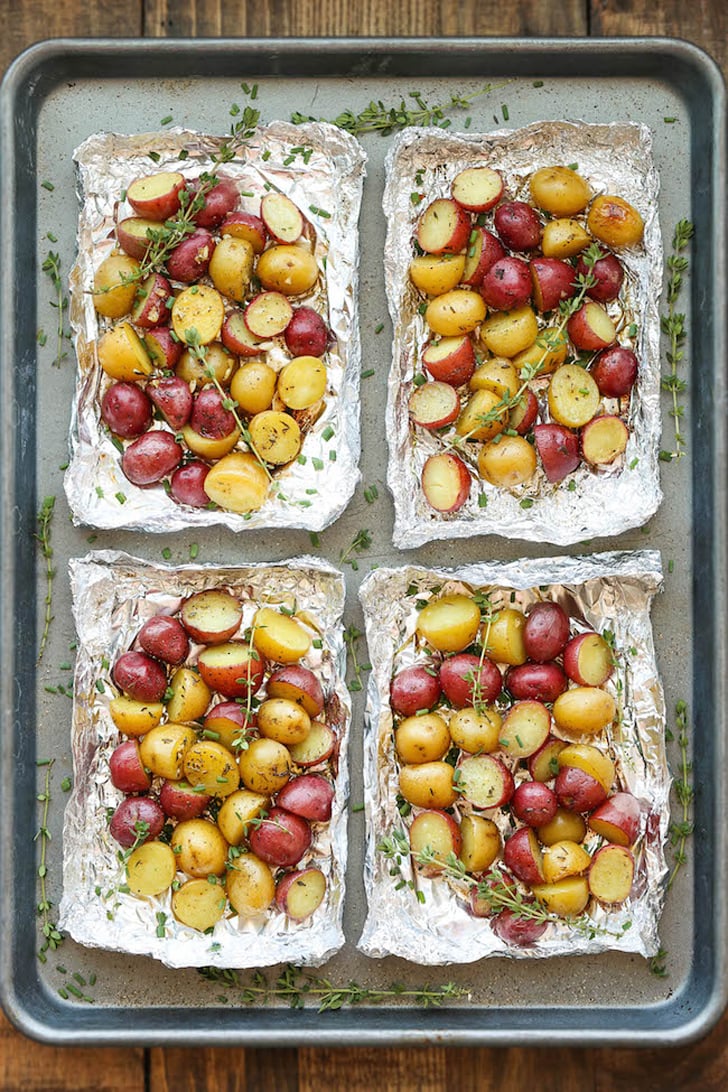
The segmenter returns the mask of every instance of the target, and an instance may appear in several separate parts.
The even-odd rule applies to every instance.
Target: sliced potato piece
[[[259,509],[265,502],[268,495],[270,480],[265,470],[252,452],[231,452],[214,465],[205,478],[204,489],[211,501],[229,511],[244,513]]]
[[[127,883],[132,894],[139,896],[158,896],[169,888],[175,878],[176,870],[176,858],[170,847],[163,842],[151,841],[137,847],[130,855],[126,863]]]
[[[216,289],[201,284],[197,284],[183,290],[175,299],[172,309],[172,328],[179,339],[185,344],[192,344],[198,342],[202,345],[207,345],[219,338],[225,312],[222,296]]]
[[[249,423],[249,430],[252,443],[260,456],[264,461],[278,465],[289,463],[299,455],[302,441],[300,428],[297,422],[290,414],[273,410],[267,410],[254,416]]]

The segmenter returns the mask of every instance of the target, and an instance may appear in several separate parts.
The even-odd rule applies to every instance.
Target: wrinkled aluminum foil
[[[78,364],[76,391],[70,431],[71,459],[64,484],[75,523],[105,528],[125,527],[160,532],[221,523],[234,530],[261,527],[323,529],[342,514],[357,485],[360,447],[359,403],[360,343],[358,325],[358,221],[366,157],[358,142],[337,127],[319,122],[300,126],[279,122],[261,126],[234,159],[219,166],[219,176],[232,178],[248,196],[241,196],[239,208],[256,213],[267,187],[285,193],[298,206],[313,229],[314,253],[323,275],[311,294],[293,301],[313,307],[323,316],[334,338],[325,356],[328,378],[324,410],[306,434],[301,453],[306,459],[275,471],[275,485],[263,507],[247,515],[178,505],[160,486],[134,487],[121,472],[118,453],[100,417],[100,399],[109,382],[96,360],[94,341],[108,321],[96,315],[90,293],[96,268],[114,249],[115,206],[132,179],[158,170],[177,171],[192,179],[215,167],[210,155],[218,153],[224,139],[177,128],[130,136],[104,132],[90,137],[74,152],[81,205],[78,232],[78,258],[70,276],[71,300],[70,316]],[[272,346],[265,360],[277,371],[291,358],[279,344],[262,342],[261,347]],[[130,206],[118,218],[134,214]]]
[[[670,778],[664,743],[665,714],[663,693],[657,670],[650,620],[650,602],[662,585],[660,554],[649,551],[481,564],[451,570],[414,567],[375,570],[363,581],[360,596],[364,611],[369,652],[373,667],[368,689],[364,763],[367,839],[365,873],[368,913],[358,948],[370,957],[396,955],[420,964],[468,963],[495,954],[527,958],[592,953],[614,949],[650,957],[659,950],[658,927],[667,869],[663,852],[668,830]],[[608,733],[608,748],[616,768],[618,787],[634,794],[643,804],[640,834],[633,849],[636,865],[632,894],[624,905],[608,909],[591,901],[588,910],[597,931],[592,937],[563,921],[549,925],[542,938],[530,947],[507,946],[492,930],[487,919],[474,917],[466,910],[467,886],[457,881],[417,877],[407,856],[401,865],[404,881],[413,881],[426,900],[422,904],[408,885],[396,890],[386,858],[375,848],[382,838],[408,826],[397,810],[398,777],[389,694],[392,675],[410,664],[427,659],[414,640],[418,601],[449,592],[471,592],[476,588],[502,591],[500,604],[524,608],[541,597],[558,601],[572,618],[572,631],[613,631],[619,666],[605,687],[617,698],[621,726]],[[496,822],[502,834],[512,829],[507,816],[496,809],[485,814]],[[601,841],[590,831],[583,845],[590,851]],[[499,755],[512,768],[519,763]],[[528,775],[514,774],[517,783]]]
[[[74,787],[63,817],[64,876],[59,925],[81,944],[154,957],[171,967],[207,966],[245,968],[291,962],[317,966],[333,955],[344,943],[342,921],[347,850],[348,732],[351,710],[345,681],[345,649],[342,623],[344,584],[341,574],[321,560],[304,556],[276,565],[253,564],[237,567],[183,565],[175,568],[154,565],[117,551],[97,551],[70,562],[74,615],[78,636],[72,732]],[[230,910],[208,936],[180,923],[172,915],[170,894],[144,899],[118,891],[126,876],[118,857],[119,846],[108,832],[107,808],[114,809],[124,796],[110,782],[108,758],[121,739],[107,708],[115,690],[110,682],[110,665],[131,646],[144,620],[159,612],[173,613],[189,594],[211,587],[227,587],[244,602],[242,629],[249,624],[257,603],[296,605],[321,632],[322,650],[311,649],[303,662],[317,673],[324,690],[328,723],[338,731],[338,754],[333,760],[336,791],[330,823],[313,825],[314,842],[300,864],[320,867],[329,881],[324,902],[310,918],[297,924],[273,909],[257,920],[240,921]],[[158,914],[165,914],[163,936],[157,936]]]
[[[430,540],[488,534],[568,545],[595,536],[615,535],[646,522],[658,508],[662,497],[659,480],[660,394],[660,322],[658,306],[662,285],[662,247],[658,216],[659,177],[653,163],[651,131],[644,125],[542,122],[516,130],[500,130],[485,134],[456,134],[429,129],[410,128],[394,138],[386,160],[387,176],[383,204],[388,223],[385,263],[388,303],[394,329],[393,352],[386,419],[389,448],[388,484],[395,503],[394,544],[401,549],[416,547]],[[449,197],[453,177],[468,165],[487,164],[501,171],[509,199],[528,200],[528,178],[539,167],[574,163],[596,193],[613,193],[624,197],[638,209],[645,222],[644,245],[618,251],[626,272],[623,298],[605,306],[619,328],[619,343],[635,351],[641,365],[626,421],[631,434],[625,454],[612,465],[594,473],[583,465],[568,477],[575,487],[549,484],[540,466],[531,480],[509,492],[481,480],[477,470],[477,443],[472,454],[461,448],[457,451],[474,472],[468,501],[454,514],[437,513],[426,501],[420,485],[422,466],[429,456],[446,449],[447,432],[441,435],[410,424],[408,402],[429,330],[417,309],[424,298],[411,284],[408,274],[415,224],[427,204],[439,197]],[[618,400],[601,399],[606,412],[619,412]],[[541,420],[548,420],[546,398],[540,396]],[[423,203],[413,203],[412,194],[424,194]],[[637,326],[636,336],[629,336],[631,323]],[[528,497],[531,506],[520,505]]]

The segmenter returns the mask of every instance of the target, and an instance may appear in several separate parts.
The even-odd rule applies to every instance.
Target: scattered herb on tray
[[[362,676],[362,672],[370,670],[371,665],[367,664],[360,664],[358,659],[356,647],[358,642],[363,635],[363,632],[353,625],[349,625],[344,632],[344,640],[348,651],[351,664],[354,674],[354,678],[349,684],[349,690],[353,692],[358,692],[363,689]]]
[[[685,441],[680,429],[680,422],[684,414],[684,409],[680,402],[680,396],[687,390],[687,381],[679,376],[679,366],[685,357],[683,348],[687,334],[686,315],[678,311],[676,306],[683,284],[683,275],[688,271],[689,261],[684,252],[693,236],[694,228],[690,221],[683,219],[676,224],[672,242],[672,252],[667,261],[668,278],[666,291],[667,311],[661,318],[661,329],[669,340],[669,348],[665,354],[670,371],[661,380],[661,388],[672,395],[672,407],[669,412],[674,424],[674,449],[660,451],[660,461],[671,461],[685,454]]]
[[[40,825],[33,841],[40,842],[40,860],[37,868],[40,890],[40,897],[37,906],[37,912],[40,918],[43,941],[38,952],[38,958],[43,963],[47,962],[47,951],[56,951],[64,939],[51,915],[52,905],[47,895],[46,880],[48,872],[47,856],[51,836],[48,826],[48,818],[51,795],[51,776],[54,760],[39,760],[37,766],[45,765],[46,769],[43,790],[37,794],[37,800],[42,806]]]
[[[63,282],[61,274],[61,262],[59,253],[50,250],[42,264],[42,271],[47,274],[52,283],[56,295],[50,302],[51,306],[55,308],[57,312],[56,334],[57,338],[56,354],[52,364],[58,367],[67,356],[66,352],[63,347],[66,335],[64,329],[64,314],[68,307],[68,299],[63,290]]]
[[[44,624],[36,664],[40,663],[43,656],[48,639],[53,616],[52,609],[53,583],[55,572],[53,561],[53,549],[51,537],[51,528],[55,502],[55,496],[47,496],[42,503],[37,519],[38,530],[36,534],[45,562],[46,586]]]
[[[199,968],[199,974],[204,978],[225,988],[240,990],[239,1000],[243,1005],[263,1004],[281,1000],[294,1009],[305,1008],[307,1001],[314,1002],[318,1012],[335,1011],[350,1005],[379,1005],[398,998],[423,1007],[440,1006],[443,1002],[467,996],[469,990],[452,982],[439,986],[426,986],[409,990],[403,984],[395,983],[383,988],[361,986],[354,981],[339,983],[289,964],[277,978],[271,983],[260,970],[253,973],[249,982],[244,982],[237,970],[208,967]],[[224,1003],[230,999],[225,995],[220,995],[217,999]]]
[[[372,537],[370,532],[365,529],[360,529],[356,534],[348,547],[340,552],[339,562],[343,564],[349,564],[354,571],[358,571],[358,562],[353,555],[359,554],[370,547],[372,542]]]
[[[677,731],[677,740],[680,750],[680,771],[674,782],[674,789],[681,811],[680,819],[671,821],[669,832],[670,841],[673,849],[673,865],[667,880],[666,891],[671,888],[682,865],[687,859],[686,847],[688,839],[693,833],[692,807],[695,793],[691,783],[692,763],[689,759],[688,713],[685,701],[681,700],[676,703],[675,711]],[[668,729],[665,736],[670,742],[675,738],[674,733]]]

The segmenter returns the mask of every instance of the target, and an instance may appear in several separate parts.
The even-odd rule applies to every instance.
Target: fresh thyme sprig
[[[371,665],[359,663],[356,649],[357,643],[365,634],[352,624],[347,627],[344,632],[344,639],[349,655],[349,661],[354,673],[354,678],[349,684],[349,690],[353,692],[359,692],[363,689],[362,672],[370,669]]]
[[[51,305],[57,312],[56,335],[57,339],[56,354],[52,365],[58,367],[67,356],[67,352],[63,349],[65,333],[64,326],[64,314],[68,307],[68,299],[63,290],[63,282],[61,274],[61,261],[59,253],[49,250],[41,268],[48,276],[52,283],[55,293],[54,299],[50,301]]]
[[[678,368],[684,358],[683,346],[687,335],[686,315],[675,310],[683,283],[683,276],[689,268],[689,260],[683,253],[694,234],[694,227],[690,221],[683,219],[676,224],[672,242],[672,253],[667,260],[668,277],[666,294],[667,312],[661,318],[661,330],[669,338],[669,348],[665,354],[671,371],[661,379],[662,389],[670,393],[672,398],[672,407],[669,412],[674,424],[674,449],[660,451],[660,458],[663,462],[678,459],[685,453],[685,441],[680,429],[680,421],[685,412],[678,398],[687,388],[687,382],[678,375]]]
[[[46,883],[48,871],[47,856],[48,846],[51,840],[51,835],[48,826],[48,817],[51,798],[51,776],[54,760],[50,759],[42,763],[46,768],[45,778],[43,790],[37,795],[37,800],[43,806],[40,825],[33,841],[40,841],[40,859],[37,870],[40,887],[40,899],[37,905],[37,912],[41,920],[41,931],[44,939],[38,953],[39,960],[43,963],[47,962],[47,950],[55,951],[62,943],[64,938],[51,916],[52,904],[48,897]]]
[[[53,583],[55,572],[53,561],[53,548],[51,538],[51,527],[55,502],[55,496],[47,496],[42,503],[37,519],[38,528],[36,536],[46,563],[46,588],[44,624],[36,663],[39,664],[43,656],[48,639],[53,615],[52,611]]]
[[[209,967],[199,968],[200,975],[208,981],[219,984],[226,988],[240,990],[239,1000],[243,1005],[267,1004],[280,999],[296,1010],[304,1008],[308,999],[314,1002],[318,1012],[337,1011],[345,1006],[382,1004],[398,998],[423,1007],[440,1006],[443,1002],[466,996],[469,990],[450,981],[442,986],[425,986],[411,990],[398,983],[382,988],[365,988],[354,981],[339,983],[289,964],[272,983],[258,970],[246,984],[236,970]],[[222,995],[218,1000],[227,1001],[227,996]]]
[[[475,99],[506,85],[502,84],[488,84],[470,95],[453,94],[448,102],[431,105],[424,100],[421,91],[409,92],[408,98],[414,101],[414,107],[410,106],[405,98],[401,99],[399,105],[389,106],[380,100],[372,100],[362,111],[355,113],[351,110],[345,110],[333,119],[317,118],[296,112],[291,115],[291,123],[298,124],[313,121],[328,121],[356,136],[371,132],[380,132],[384,137],[396,130],[411,126],[448,128],[452,122],[446,115],[457,110],[468,110]]]
[[[365,529],[360,529],[355,535],[348,547],[340,552],[339,560],[343,564],[349,564],[354,571],[358,571],[358,562],[353,555],[361,553],[370,548],[372,541],[372,537],[370,532]]]
[[[669,830],[670,841],[673,848],[673,864],[667,882],[666,889],[670,890],[681,867],[687,859],[686,847],[688,838],[693,834],[692,808],[695,792],[690,780],[692,769],[692,763],[688,758],[689,742],[688,731],[689,727],[687,705],[681,700],[677,702],[675,710],[678,733],[677,740],[680,750],[680,775],[674,781],[674,788],[681,811],[681,820],[671,822]],[[675,738],[672,733],[667,732],[667,739]]]

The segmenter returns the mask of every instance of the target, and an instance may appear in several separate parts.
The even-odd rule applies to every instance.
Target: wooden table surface
[[[709,1036],[693,1046],[662,1050],[554,1049],[332,1049],[267,1050],[245,1049],[62,1049],[40,1046],[20,1036],[0,1015],[0,1092],[53,1090],[135,1092],[189,1092],[200,1089],[229,1092],[307,1092],[321,1088],[359,1090],[379,1088],[399,1092],[437,1092],[450,1086],[463,1092],[536,1088],[545,1092],[625,1092],[669,1089],[708,1092],[728,1089],[728,1013]],[[665,35],[685,38],[709,51],[726,72],[728,68],[728,4],[723,0],[452,0],[398,0],[252,0],[0,0],[0,12],[4,13],[0,58],[2,70],[25,46],[45,38],[73,36],[176,37],[346,35],[584,36]]]

